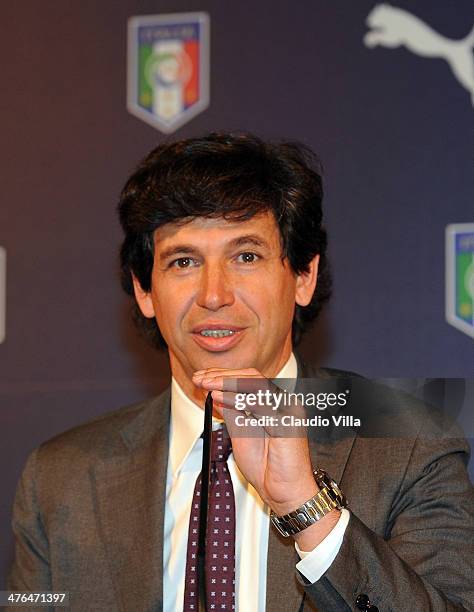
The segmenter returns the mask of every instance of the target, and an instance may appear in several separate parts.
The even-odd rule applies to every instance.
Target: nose
[[[230,306],[234,301],[234,294],[229,271],[226,271],[225,267],[217,262],[207,262],[202,266],[199,281],[199,285],[196,300],[197,304],[202,307],[212,311],[216,311],[225,306]]]

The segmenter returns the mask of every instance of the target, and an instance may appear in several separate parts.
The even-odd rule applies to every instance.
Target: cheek
[[[173,283],[167,283],[166,280],[158,279],[156,286],[161,289],[154,294],[154,300],[156,317],[160,327],[175,330],[179,327],[181,321],[186,315],[193,301],[193,297],[195,289],[189,282]]]
[[[277,315],[279,318],[281,325],[286,329],[292,323],[295,306],[296,288],[295,278],[291,277],[289,278],[285,278],[278,289],[278,297],[275,296],[274,301],[277,307]]]
[[[288,279],[284,278],[276,282],[269,276],[261,281],[257,287],[245,292],[245,297],[242,296],[248,306],[257,314],[261,325],[273,327],[286,328],[292,319],[295,303],[295,284],[293,278]]]

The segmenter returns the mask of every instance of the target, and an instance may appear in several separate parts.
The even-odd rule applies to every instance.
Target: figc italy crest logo
[[[172,133],[205,109],[209,104],[209,17],[205,12],[160,15],[130,17],[128,24],[128,49],[127,106],[129,112],[164,133]]]
[[[474,223],[448,225],[446,229],[446,320],[453,326],[474,338]]]

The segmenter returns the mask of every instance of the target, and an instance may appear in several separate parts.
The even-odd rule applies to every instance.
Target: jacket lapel
[[[356,437],[356,433],[354,429],[350,429],[342,436],[334,427],[330,427],[319,430],[312,429],[308,432],[313,466],[323,469],[338,483],[340,483],[353,445]],[[329,379],[335,376],[340,376],[344,378],[349,378],[356,375],[346,372],[334,370],[317,369],[310,365],[303,363],[297,354],[298,378],[312,378]],[[337,414],[337,408],[335,409],[328,409],[327,417]]]
[[[92,476],[95,487],[99,529],[105,548],[120,609],[126,612],[130,610],[162,610],[163,540],[163,529],[169,429],[169,390],[147,406],[121,433],[126,449],[124,453],[105,460],[97,466]]]

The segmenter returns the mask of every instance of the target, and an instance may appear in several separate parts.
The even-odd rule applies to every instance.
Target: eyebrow
[[[231,241],[230,241],[229,245],[233,247],[237,247],[242,246],[248,244],[252,244],[252,245],[264,248],[268,248],[268,243],[259,236],[254,234],[247,235],[241,236]]]
[[[240,236],[230,241],[226,246],[231,248],[235,248],[247,245],[251,245],[263,248],[269,248],[268,243],[259,236],[254,234],[247,234],[249,235]],[[199,254],[200,250],[194,246],[189,244],[178,244],[162,251],[159,256],[160,261],[164,261],[178,254],[190,255]]]
[[[164,261],[175,255],[182,254],[187,254],[192,255],[198,252],[196,248],[189,245],[183,245],[177,245],[169,248],[160,253],[159,257],[160,261]]]

